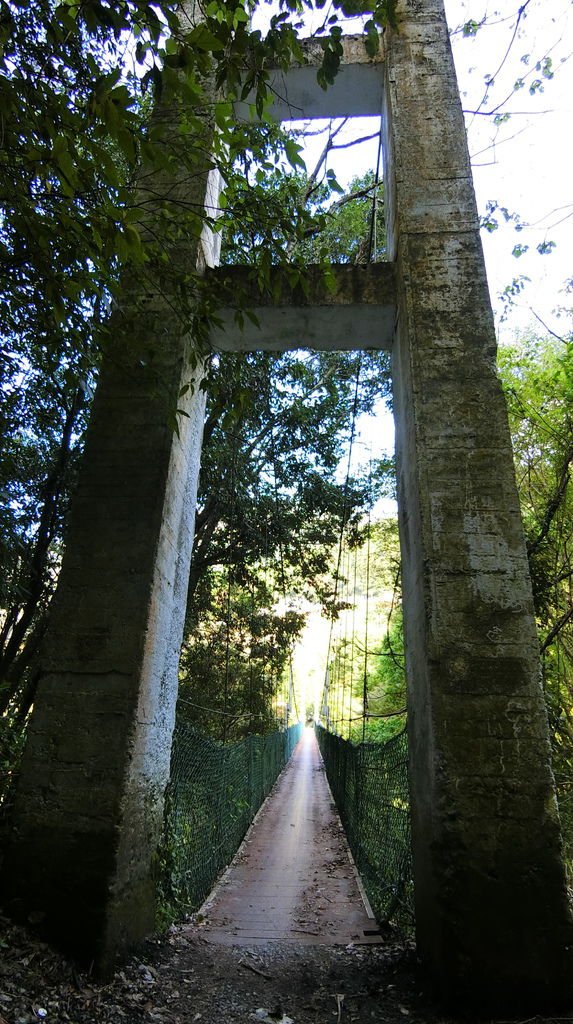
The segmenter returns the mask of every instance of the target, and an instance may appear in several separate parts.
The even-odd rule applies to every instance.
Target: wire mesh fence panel
[[[379,921],[391,921],[405,931],[411,930],[414,918],[409,798],[407,771],[408,753],[406,731],[385,743],[369,743],[356,745],[316,725],[316,733],[328,780],[344,826],[350,847],[370,901]]]
[[[187,723],[179,721],[175,731],[171,762],[171,777],[167,792],[164,832],[158,864],[159,899],[163,911],[171,915],[196,909],[207,895],[221,869],[229,863],[239,846],[252,820],[289,758],[302,733],[301,723],[265,736],[251,735],[236,743],[225,745],[203,735]]]

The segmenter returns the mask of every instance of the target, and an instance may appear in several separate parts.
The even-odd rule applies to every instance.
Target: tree
[[[144,295],[146,280],[158,285],[168,276],[183,330],[192,327],[199,347],[216,301],[193,271],[183,267],[174,281],[172,254],[186,237],[198,237],[206,220],[215,219],[180,188],[157,193],[157,183],[176,180],[185,187],[208,166],[225,166],[232,192],[233,167],[246,160],[264,162],[282,151],[296,161],[296,148],[270,125],[236,123],[231,100],[238,94],[254,93],[256,108],[262,113],[267,93],[265,68],[270,62],[285,67],[300,50],[290,6],[273,17],[266,36],[249,28],[246,4],[210,2],[197,23],[177,0],[150,5],[142,0],[125,0],[113,6],[98,0],[2,0],[0,7],[0,98],[3,114],[2,152],[0,156],[0,291],[4,314],[0,332],[0,379],[5,406],[2,423],[5,440],[1,461],[4,537],[0,691],[3,707],[24,718],[33,696],[33,680],[25,676],[41,635],[61,553],[66,506],[101,352],[114,344],[108,329],[109,309],[120,300],[131,280]],[[331,79],[339,61],[338,29],[332,23],[324,29],[324,76]],[[211,153],[200,148],[206,121],[217,122]],[[265,233],[272,236],[277,218],[285,228],[283,212],[267,213]],[[305,223],[304,203],[291,216]]]
[[[573,860],[571,837],[573,833],[573,615],[573,492],[571,486],[571,468],[573,461],[573,356],[569,339],[531,334],[512,346],[501,346],[499,355],[500,369],[509,409],[521,505],[525,529],[542,657],[543,679],[554,753],[554,767],[567,846],[567,858],[570,865]]]
[[[400,584],[400,558],[397,520],[391,517],[373,521],[362,521],[359,531],[350,530],[342,539],[336,559],[338,566],[338,589],[329,646],[328,701],[324,695],[322,703],[329,703],[330,728],[354,742],[384,742],[405,726],[406,691],[404,645]],[[386,486],[395,484],[393,466],[387,466]]]
[[[305,621],[296,606],[297,597],[319,602],[331,610],[336,599],[335,567],[331,557],[342,527],[358,531],[361,519],[384,484],[389,467],[380,462],[343,483],[335,482],[356,417],[389,392],[389,362],[384,353],[288,353],[280,355],[219,356],[213,362],[205,429],[195,543],[190,582],[185,645],[182,656],[182,714],[228,735],[228,716],[237,715],[237,729],[245,727],[244,707],[257,708],[258,728],[271,718],[272,703],[288,672],[289,657]],[[273,264],[286,261],[303,269],[309,262],[342,262],[384,253],[382,188],[372,173],[351,182],[348,193],[341,197],[336,179],[325,170],[325,159],[339,128],[332,127],[322,156],[309,176],[298,169],[289,174],[273,164],[263,168],[243,156],[227,193],[231,214],[224,217],[223,262],[250,264],[266,273]],[[296,165],[300,137],[289,134],[284,141],[286,150],[290,141],[291,163]],[[260,632],[262,621],[274,640],[262,644]],[[261,209],[274,211],[270,221],[256,214]],[[266,667],[260,655],[274,651]]]
[[[502,324],[506,319],[508,340],[517,307],[524,313],[531,304],[547,319],[557,289],[567,273],[568,224],[571,211],[566,165],[566,134],[560,126],[566,123],[570,67],[568,63],[571,7],[567,0],[555,0],[550,7],[532,0],[505,4],[500,18],[494,8],[480,9],[467,0],[447,0],[447,8],[457,72],[465,115],[472,163],[484,233],[484,247],[493,302]],[[555,286],[546,286],[552,274],[556,275]]]
[[[168,238],[179,235],[183,213],[187,230],[198,232],[210,214],[175,195],[159,202],[153,181],[158,173],[194,176],[206,155],[189,138],[203,139],[205,117],[214,117],[218,128],[208,159],[228,171],[241,152],[263,161],[268,154],[268,131],[235,121],[232,98],[252,94],[260,114],[268,97],[266,67],[271,64],[286,68],[293,57],[302,57],[297,35],[299,4],[287,3],[272,19],[266,36],[249,28],[250,5],[239,0],[227,3],[214,0],[195,14],[195,7],[175,0],[125,0],[113,5],[97,0],[2,0],[0,7],[0,100],[4,119],[0,171],[2,300],[5,305],[3,339],[12,345],[24,337],[60,351],[64,341],[76,351],[98,352],[102,337],[92,330],[102,303],[117,295],[122,268],[136,265],[144,276],[155,258],[166,252]],[[335,13],[323,28],[322,84],[331,82],[341,60],[340,29]],[[370,19],[366,37],[372,47],[378,26],[393,20],[393,0],[381,0]],[[166,237],[150,237],[148,208],[161,217]],[[336,11],[360,13],[367,5],[360,2],[334,4]]]
[[[221,386],[208,406],[195,543],[190,582],[186,642],[184,646],[184,693],[195,693],[193,703],[211,706],[229,698],[228,658],[221,655],[221,635],[227,636],[223,603],[241,624],[240,637],[235,629],[231,655],[248,666],[252,686],[252,645],[262,620],[283,634],[281,644],[269,644],[283,657],[272,673],[278,685],[304,618],[296,611],[296,597],[331,606],[335,596],[332,555],[343,523],[355,529],[376,495],[366,469],[345,483],[335,481],[348,442],[354,416],[368,410],[389,385],[388,362],[384,354],[291,353],[278,357],[262,354],[225,357],[216,371],[227,379],[228,394],[243,393],[243,405],[226,416],[222,412],[229,407]],[[213,661],[206,672],[206,653],[199,655],[200,646],[213,652]],[[206,625],[209,621],[220,637],[216,643]],[[205,698],[205,678],[209,679],[210,700]]]
[[[285,671],[304,620],[302,613],[278,600],[277,565],[270,559],[257,566],[242,567],[240,583],[235,582],[233,567],[220,566],[207,572],[202,579],[202,600],[192,602],[188,617],[188,629],[180,664],[180,693],[178,717],[197,724],[202,731],[224,741],[239,738],[246,734],[271,732],[286,722],[289,681]]]
[[[253,164],[250,153],[238,158],[232,183],[227,185],[226,196],[230,212],[223,220],[223,261],[227,263],[253,264],[265,270],[274,264],[287,262],[304,267],[310,263],[358,263],[384,260],[386,243],[383,184],[373,170],[352,179],[345,191],[338,183],[334,171],[327,166],[328,155],[337,148],[336,137],[348,120],[344,119],[329,124],[326,143],[311,173],[300,166],[305,139],[305,131],[289,131],[273,128],[270,139],[280,134],[294,171],[286,174],[284,166],[271,162]],[[346,149],[363,141],[359,138],[340,147]],[[271,218],[259,216],[261,208],[272,213]]]
[[[38,677],[35,660],[45,629],[49,605],[55,588],[62,554],[65,520],[75,479],[89,404],[91,374],[85,374],[82,357],[71,352],[66,360],[59,361],[52,351],[39,349],[28,359],[25,354],[26,346],[9,354],[10,365],[1,385],[0,433],[2,437],[0,459],[0,800],[22,742],[24,727],[35,696]]]
[[[85,424],[86,382],[78,377],[77,367],[68,366],[65,371],[48,357],[33,368],[21,366],[21,373],[29,377],[24,388],[3,388],[4,406],[1,416],[2,433],[4,438],[1,485],[4,503],[1,508],[3,573],[0,606],[4,611],[0,633],[0,677],[6,684],[0,694],[0,712],[4,713],[15,698],[26,668],[35,654],[44,629],[46,612],[57,575],[65,515],[76,468],[80,437]],[[35,690],[30,686],[25,698],[21,694],[18,703],[18,718],[26,717]]]

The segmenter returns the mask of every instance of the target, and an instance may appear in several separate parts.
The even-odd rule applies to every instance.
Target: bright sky
[[[533,313],[558,333],[568,327],[553,311],[560,305],[573,307],[573,295],[563,294],[565,280],[573,277],[573,15],[572,0],[445,0],[466,121],[479,211],[483,216],[490,200],[519,217],[521,231],[498,214],[498,231],[482,233],[489,283],[501,343],[530,324],[543,331]],[[393,417],[382,405],[374,417],[362,417],[358,424],[357,459],[361,461],[393,449]],[[374,142],[332,154],[331,164],[342,184],[376,165],[378,144]],[[506,311],[498,295],[520,274],[530,278],[512,308]],[[474,37],[465,37],[455,29],[471,20],[488,22]],[[350,130],[356,138],[377,131],[376,122],[354,122]],[[377,504],[375,515],[396,515],[396,503],[386,499]],[[311,170],[325,141],[308,146],[307,165]],[[486,113],[499,107],[498,114],[511,113],[510,119],[498,125]],[[554,77],[546,80],[538,67],[550,56]],[[539,255],[536,246],[555,242],[548,255]],[[316,671],[318,701],[324,667]],[[303,679],[308,673],[308,650],[301,647],[302,657],[306,658]],[[518,257],[511,254],[517,244],[528,250]],[[495,76],[494,84],[486,91],[486,77]],[[523,87],[513,92],[517,79],[523,79]],[[319,650],[314,631],[311,650]],[[543,88],[529,89],[539,79]],[[519,7],[526,8],[518,21]]]
[[[467,128],[479,211],[482,216],[491,200],[518,217],[522,230],[516,231],[515,221],[505,222],[503,214],[497,214],[498,231],[482,233],[489,283],[501,343],[529,325],[542,329],[535,315],[557,333],[566,331],[567,325],[555,312],[559,306],[573,307],[573,296],[564,292],[565,281],[573,277],[573,7],[569,0],[452,0],[445,0]],[[376,164],[378,143],[374,142],[332,154],[330,162],[342,184]],[[360,423],[363,444],[369,446],[374,436],[385,438],[385,448],[393,449],[393,418],[381,409],[374,424]],[[508,284],[522,276],[530,279],[509,310],[499,297]],[[377,130],[376,120],[353,122],[348,131],[356,138]],[[473,36],[465,36],[458,29],[470,20],[486,24]],[[310,171],[325,140],[310,144],[306,159]],[[307,35],[323,21],[329,5],[308,22]],[[512,115],[498,126],[488,111]],[[544,78],[542,69],[547,58],[551,58],[552,79]],[[511,253],[516,245],[528,250],[518,257]],[[542,244],[551,250],[542,256],[536,248]],[[268,4],[260,8],[263,19],[269,12]],[[514,92],[516,80],[523,79],[523,86]],[[486,91],[486,79],[493,76],[494,82]],[[347,31],[361,31],[356,22]]]
[[[564,330],[551,311],[569,300],[562,290],[565,280],[573,276],[573,17],[571,0],[530,0],[516,29],[518,4],[511,0],[445,0],[451,29],[473,17],[478,22],[485,16],[489,22],[472,38],[453,35],[454,51],[464,110],[477,111],[484,96],[486,75],[496,75],[496,80],[480,110],[484,112],[500,106],[499,113],[511,113],[510,120],[498,127],[486,113],[466,116],[478,204],[482,214],[489,200],[495,200],[527,224],[519,233],[511,223],[490,234],[482,232],[493,302],[497,313],[502,308],[496,297],[514,277],[524,274],[531,279],[501,330],[501,337],[533,320],[532,310],[554,330]],[[550,57],[555,77],[546,81],[536,65]],[[552,252],[540,257],[536,246],[555,241]],[[514,245],[529,246],[528,252],[518,258],[511,255]],[[542,81],[543,90],[529,91],[537,79]],[[524,85],[513,93],[514,83],[522,77]]]
[[[568,301],[562,290],[565,281],[573,276],[573,8],[571,0],[498,0],[445,0],[466,121],[479,209],[483,215],[490,200],[518,216],[523,228],[517,232],[513,221],[506,223],[502,214],[498,214],[499,229],[492,233],[482,232],[492,296],[502,337],[533,319],[531,309],[555,329],[559,329],[551,310]],[[356,149],[335,152],[330,160],[342,182],[376,164],[376,141]],[[513,279],[522,275],[531,279],[507,318],[503,319],[504,304],[497,297]],[[364,135],[376,130],[375,120],[354,122],[345,137]],[[307,35],[329,14],[329,6],[307,18]],[[460,27],[471,20],[484,24],[474,36],[463,36]],[[310,169],[321,147],[319,139],[309,145],[307,163]],[[272,8],[263,3],[259,16],[263,23],[269,18]],[[543,78],[542,66],[549,57],[553,78]],[[511,117],[497,126],[490,111]],[[550,252],[541,257],[536,247],[553,242]],[[520,257],[511,254],[515,246],[529,247]],[[361,31],[357,19],[349,24],[348,31]],[[524,85],[514,93],[514,84],[521,78]],[[486,90],[486,78],[493,76],[495,82]]]

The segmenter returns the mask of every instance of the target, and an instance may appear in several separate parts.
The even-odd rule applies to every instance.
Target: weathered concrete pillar
[[[178,437],[169,424],[168,396],[174,398],[187,377],[182,340],[169,337],[163,321],[147,324],[164,347],[160,370],[109,355],[96,395],[79,488],[74,501],[66,551],[42,661],[42,671],[14,810],[14,837],[3,871],[3,889],[13,907],[44,916],[45,933],[84,959],[96,959],[105,971],[115,954],[153,930],[155,901],[152,863],[162,823],[163,794],[167,783],[196,496],[203,417],[203,394],[197,390],[189,397]]]
[[[394,379],[401,539],[410,714],[411,777],[418,950],[442,995],[512,1007],[565,1001],[572,993],[571,921],[566,894],[528,568],[515,484],[506,412],[495,370],[495,340],[462,115],[442,0],[403,0],[399,4],[399,32],[387,33],[384,127],[386,193],[390,250],[397,264],[398,310],[394,357]]]
[[[194,522],[205,397],[199,386],[203,366],[178,312],[176,276],[169,282],[171,263],[184,258],[191,269],[216,257],[205,236],[165,242],[169,258],[144,268],[145,278],[126,280],[122,306],[114,313],[93,410],[59,583],[41,663],[42,672],[16,797],[13,839],[3,867],[3,893],[10,909],[42,919],[45,934],[84,960],[93,960],[106,972],[118,955],[153,930],[155,905],[154,858],[162,826],[164,792],[168,776]],[[177,191],[172,181],[164,180],[165,196],[187,201],[195,211],[217,184],[207,165]],[[175,431],[172,417],[177,408],[182,411]],[[194,386],[179,394],[193,380]]]

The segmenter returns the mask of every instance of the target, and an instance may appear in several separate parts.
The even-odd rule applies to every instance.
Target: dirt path
[[[104,985],[25,931],[0,916],[0,1024],[179,1024],[460,1024],[433,1004],[417,971],[414,949],[388,930],[374,943],[364,942],[363,930],[373,927],[362,908],[340,825],[332,814],[330,798],[314,746],[306,741],[279,783],[285,796],[267,804],[256,825],[269,848],[252,833],[234,867],[215,892],[202,924],[195,921],[171,927],[165,935],[150,940]],[[530,1017],[531,1024],[561,1024],[562,1019]],[[283,824],[274,815],[280,799],[285,799]],[[251,860],[251,882],[245,866]],[[249,913],[237,914],[243,905]],[[282,928],[283,938],[273,937]]]
[[[330,793],[313,730],[307,728],[288,765],[258,816],[237,856],[203,909],[199,925],[188,930],[191,938],[201,931],[202,937],[212,942],[233,945],[252,945],[275,941],[289,941],[297,943],[345,945],[380,942],[377,926],[363,900],[341,823]]]
[[[29,934],[0,918],[1,949],[0,964],[0,1024],[151,1024],[352,1024],[448,1024],[419,1005],[418,990],[412,971],[412,954],[390,939],[385,945],[363,946],[304,945],[291,942],[269,942],[267,946],[223,945],[190,935],[187,927],[172,927],[167,935],[149,942],[105,984],[101,984]]]
[[[0,916],[0,1024],[180,1024],[460,1024],[434,1005],[418,973],[414,949],[387,928],[382,936],[363,935],[375,927],[366,914],[348,855],[344,834],[333,808],[313,736],[306,737],[279,781],[274,797],[267,802],[235,862],[215,891],[200,918],[170,928],[166,934],[150,940],[104,985],[22,929]],[[530,1017],[527,1024],[562,1024],[554,1018]],[[505,1020],[480,1024],[509,1024]]]
[[[332,802],[313,732],[308,730],[229,870],[199,916],[144,944],[138,955],[122,967],[108,984],[101,985],[25,931],[0,918],[4,931],[0,969],[0,1024],[120,1024],[334,1024],[357,1022],[403,1024],[406,1017],[415,1024],[413,953],[391,933],[368,935],[377,928],[365,909],[340,822]],[[439,1024],[426,1018],[422,1024]]]

